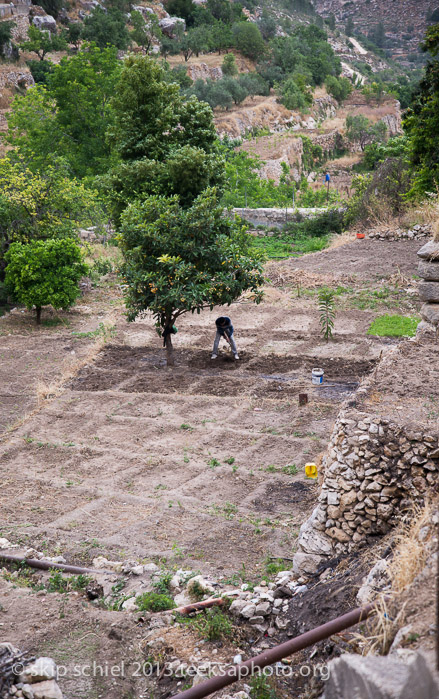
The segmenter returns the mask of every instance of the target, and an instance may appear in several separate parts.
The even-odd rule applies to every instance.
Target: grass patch
[[[147,611],[158,612],[173,609],[176,607],[174,600],[170,597],[164,594],[160,594],[152,592],[146,592],[136,597],[136,603],[140,611]]]
[[[254,239],[253,244],[258,250],[262,250],[268,259],[287,259],[291,257],[295,257],[312,252],[323,250],[329,245],[329,235],[310,237],[298,237],[292,238],[285,234],[279,234],[272,236],[268,236],[258,237]]]
[[[49,592],[57,592],[64,593],[72,591],[82,591],[92,582],[92,578],[89,576],[80,574],[76,576],[70,576],[67,578],[63,577],[62,571],[52,570],[51,574],[49,578],[47,588]]]
[[[195,629],[200,637],[209,641],[213,641],[222,640],[231,636],[233,632],[233,626],[231,621],[225,613],[217,607],[207,609],[204,613],[198,615],[194,618],[189,618],[181,617],[178,619],[179,623],[189,626]]]
[[[416,330],[420,319],[414,316],[388,315],[384,315],[375,319],[370,326],[367,332],[368,335],[391,337],[412,337],[416,334]]]

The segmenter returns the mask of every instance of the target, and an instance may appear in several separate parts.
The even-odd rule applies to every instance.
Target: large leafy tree
[[[122,214],[119,240],[125,259],[122,272],[126,287],[126,302],[129,321],[149,311],[153,313],[159,335],[164,335],[169,365],[173,365],[172,331],[178,318],[186,312],[199,312],[204,308],[212,308],[216,305],[232,304],[243,292],[249,290],[254,293],[254,301],[259,302],[261,298],[260,286],[263,282],[262,263],[259,254],[251,248],[251,239],[242,227],[224,216],[223,207],[219,205],[218,195],[215,189],[206,189],[187,210],[181,207],[177,197],[152,197],[130,204]]]
[[[232,29],[235,45],[244,55],[252,59],[260,58],[265,53],[265,44],[260,31],[256,24],[249,22],[239,22],[233,25]]]
[[[85,18],[84,23],[83,38],[93,42],[102,49],[110,45],[122,50],[128,49],[129,41],[129,33],[126,24],[126,16],[120,9],[114,8],[103,9],[100,5],[93,10],[92,14]]]
[[[346,132],[349,139],[354,142],[358,142],[362,151],[364,151],[367,145],[384,140],[387,132],[387,128],[384,122],[378,122],[374,124],[366,117],[363,115],[351,115],[346,118]]]
[[[423,46],[423,50],[430,53],[431,58],[426,66],[423,78],[420,83],[419,90],[406,114],[404,128],[409,138],[409,148],[412,167],[416,174],[412,193],[416,195],[422,195],[426,192],[432,192],[436,190],[439,184],[439,23],[428,29]]]
[[[121,162],[113,168],[106,180],[106,184],[113,203],[113,212],[117,224],[122,211],[131,201],[150,195],[178,195],[183,206],[190,206],[199,193],[209,186],[221,185],[223,181],[223,163],[219,154],[212,112],[209,106],[193,97],[186,101],[181,96],[178,84],[166,82],[165,71],[157,62],[146,56],[132,56],[127,58],[117,84],[113,101],[114,123],[109,132],[117,155]]]
[[[15,163],[9,158],[0,159],[0,281],[4,276],[5,264],[5,254],[13,242],[27,243],[36,240],[45,240],[51,238],[75,237],[78,226],[97,223],[102,219],[96,193],[86,188],[79,182],[70,178],[60,164],[46,167],[42,173],[31,172],[19,158]]]
[[[110,147],[106,140],[105,134],[112,121],[111,100],[121,67],[117,57],[117,51],[113,46],[101,49],[92,44],[84,47],[73,57],[64,57],[58,65],[54,66],[47,78],[47,85],[29,88],[24,96],[16,96],[13,101],[11,111],[7,116],[8,126],[7,142],[16,147],[34,170],[42,169],[52,161],[53,155],[64,158],[69,165],[73,175],[81,178],[106,172],[112,162]]]
[[[72,306],[80,293],[78,282],[87,273],[87,266],[83,263],[81,250],[78,244],[72,239],[50,239],[36,241],[26,244],[18,242],[13,243],[6,254],[7,267],[5,283],[7,288],[15,299],[30,309],[35,305],[36,311],[36,323],[40,323],[42,307],[50,304],[56,309],[66,309]]]

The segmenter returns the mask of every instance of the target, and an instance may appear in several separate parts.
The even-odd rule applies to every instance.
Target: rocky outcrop
[[[186,28],[186,24],[184,19],[177,17],[165,17],[159,21],[159,25],[163,33],[170,38],[176,38],[178,31],[178,26],[184,31]]]
[[[215,67],[209,67],[206,63],[202,62],[198,64],[193,64],[188,66],[187,72],[189,76],[194,82],[199,79],[201,79],[205,81],[209,79],[213,80],[217,80],[223,78],[223,72],[221,66]]]
[[[57,682],[57,666],[51,657],[40,657],[36,659],[27,659],[27,653],[22,653],[10,643],[3,641],[0,645],[0,666],[4,666],[0,675],[0,696],[5,698],[10,697],[17,699],[63,699],[63,694]]]
[[[33,25],[38,28],[38,29],[56,33],[57,28],[55,19],[50,15],[43,16],[35,16],[32,21]]]

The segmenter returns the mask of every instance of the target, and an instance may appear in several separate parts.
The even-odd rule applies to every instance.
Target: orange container
[[[357,239],[363,239],[365,238],[365,234],[363,233],[357,233],[356,235]]]

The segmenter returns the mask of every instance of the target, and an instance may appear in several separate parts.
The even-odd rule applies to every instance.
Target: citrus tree
[[[177,318],[188,312],[200,313],[203,308],[212,308],[217,305],[229,305],[245,291],[250,289],[257,304],[263,295],[259,288],[263,282],[261,254],[252,249],[251,240],[241,225],[224,217],[215,187],[204,191],[189,208],[181,207],[177,196],[169,197],[152,196],[142,201],[134,202],[122,213],[119,240],[125,260],[121,270],[125,285],[125,298],[128,319],[133,320],[148,311],[152,312],[158,333],[163,336],[167,352],[168,365],[174,365],[172,335]]]
[[[80,292],[78,285],[79,280],[87,271],[87,266],[83,263],[81,249],[73,239],[51,239],[35,241],[27,244],[16,242],[11,245],[5,256],[7,263],[5,283],[6,287],[15,299],[30,309],[35,306],[36,310],[36,323],[40,323],[42,307],[50,304],[56,309],[66,309],[73,305]]]

